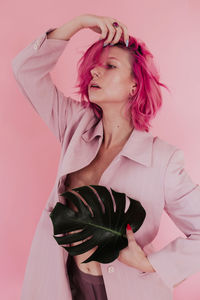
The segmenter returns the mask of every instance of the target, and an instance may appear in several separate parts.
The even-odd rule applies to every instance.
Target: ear
[[[136,82],[131,88],[130,91],[130,95],[133,96],[135,92],[136,87],[135,89],[136,85],[137,86]]]

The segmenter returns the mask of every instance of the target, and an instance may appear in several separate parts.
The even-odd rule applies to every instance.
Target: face
[[[135,83],[133,76],[131,74],[131,61],[130,54],[125,50],[114,46],[107,49],[107,54],[104,48],[100,58],[100,62],[91,70],[92,80],[90,81],[94,81],[102,88],[90,88],[90,84],[88,87],[89,98],[91,102],[98,104],[102,109],[106,105],[110,103],[115,104],[124,104],[128,99],[131,91]]]

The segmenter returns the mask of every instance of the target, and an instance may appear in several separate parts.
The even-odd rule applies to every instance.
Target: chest
[[[106,151],[101,148],[100,149],[95,158],[91,161],[89,165],[85,166],[85,167],[74,172],[68,174],[65,180],[65,187],[67,190],[75,188],[84,185],[89,185],[91,184],[98,185],[102,175],[111,163],[112,161],[117,155],[120,151],[122,147],[114,148],[112,150]]]

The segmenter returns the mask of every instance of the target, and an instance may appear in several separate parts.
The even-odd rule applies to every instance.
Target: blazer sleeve
[[[69,123],[73,122],[83,108],[81,102],[65,96],[52,81],[49,71],[50,72],[57,62],[62,53],[70,40],[47,39],[47,34],[56,28],[51,28],[17,54],[12,61],[12,69],[16,80],[22,92],[29,101],[35,110],[60,142],[62,145],[65,130]]]
[[[176,149],[171,156],[166,169],[164,185],[165,204],[164,209],[169,216],[179,229],[184,233],[186,237],[178,237],[164,247],[160,251],[147,255],[148,260],[161,278],[172,291],[174,286],[180,283],[186,279],[191,275],[200,271],[200,186],[194,183],[184,168],[184,154],[182,150]]]

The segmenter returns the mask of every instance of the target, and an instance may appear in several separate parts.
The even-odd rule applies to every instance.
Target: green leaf
[[[89,185],[71,189],[77,193],[67,191],[61,194],[67,201],[70,201],[77,207],[78,211],[76,212],[58,201],[50,214],[54,230],[54,237],[57,242],[61,246],[73,256],[82,254],[97,246],[99,246],[92,255],[81,263],[86,263],[92,261],[96,261],[102,263],[109,263],[113,261],[119,256],[119,252],[124,248],[128,246],[128,241],[126,235],[126,227],[128,223],[130,224],[133,232],[136,232],[142,225],[146,216],[146,213],[140,202],[129,197],[130,203],[126,212],[125,213],[126,194],[124,193],[117,192],[110,188],[112,195],[110,192],[105,186],[97,185]],[[75,246],[62,246],[84,240],[84,239],[88,239]],[[69,233],[76,230],[82,230],[81,232],[75,233]],[[114,202],[116,208],[114,211]]]

